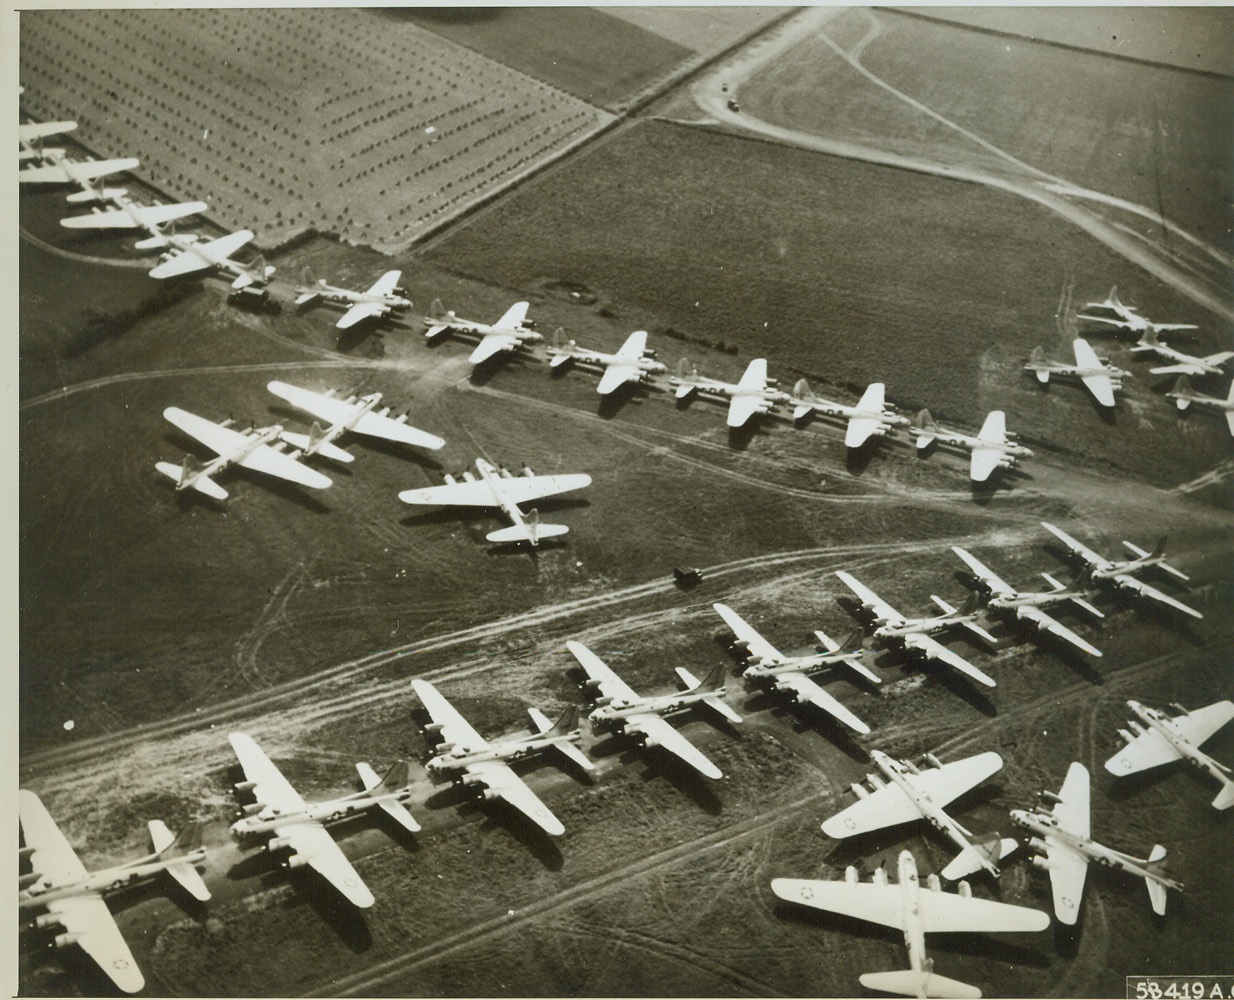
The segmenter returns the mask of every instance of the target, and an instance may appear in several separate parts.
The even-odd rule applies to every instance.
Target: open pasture
[[[388,250],[403,245],[605,122],[610,116],[575,98],[406,21],[373,9],[24,10],[21,17],[21,67],[24,108],[40,119],[76,118],[81,140],[104,156],[139,156],[143,176],[171,195],[208,201],[212,219],[229,228],[251,227],[268,248],[310,228]]]
[[[948,163],[977,165],[995,172],[1026,173],[1024,166],[1147,207],[1210,243],[1232,252],[1234,155],[1229,110],[1234,99],[1234,79],[1087,53],[884,10],[849,11],[823,31],[849,52],[862,40],[857,58],[865,69],[906,96],[1021,162],[1008,161],[863,76],[821,38],[807,39],[741,87],[741,103],[754,115],[774,123]],[[1119,218],[1155,234],[1146,220]],[[948,58],[922,58],[923,53],[943,53]]]

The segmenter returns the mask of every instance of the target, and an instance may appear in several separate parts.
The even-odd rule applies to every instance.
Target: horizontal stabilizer
[[[534,707],[529,707],[528,712],[539,734],[546,736],[565,736],[576,728],[578,715],[577,711],[567,710],[555,725],[544,714]],[[594,765],[585,755],[580,748],[570,741],[563,740],[552,745],[581,768],[589,771],[594,769]]]
[[[216,500],[223,500],[228,497],[229,493],[207,476],[199,475],[186,482],[185,474],[185,467],[166,462],[157,462],[156,467],[157,471],[177,482],[177,489],[190,487]]]
[[[983,995],[976,987],[929,972],[911,970],[864,974],[859,977],[860,983],[868,989],[907,996],[955,998],[979,998]]]
[[[529,522],[489,533],[485,538],[489,541],[495,543],[510,543],[526,541],[534,545],[541,539],[563,535],[569,532],[568,526],[555,524],[533,523]]]
[[[1001,838],[995,834],[985,840],[971,843],[946,866],[941,873],[943,878],[954,881],[975,873],[984,868],[987,863],[992,864],[997,868],[998,861],[1017,849],[1018,843],[1014,838]]]
[[[319,440],[314,442],[309,435],[293,432],[283,432],[279,438],[301,451],[307,456],[314,454],[318,454],[330,459],[343,462],[354,462],[354,456],[331,442]]]
[[[723,685],[724,669],[722,664],[716,667],[705,681],[701,681],[687,669],[683,667],[675,667],[677,674],[690,691],[707,690],[715,690]],[[743,719],[720,696],[703,698],[704,703],[734,723],[740,723]]]
[[[1213,808],[1223,811],[1234,806],[1234,783],[1227,779],[1223,779],[1224,784],[1222,790],[1212,802]]]

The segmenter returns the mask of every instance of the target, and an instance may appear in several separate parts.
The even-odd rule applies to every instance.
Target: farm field
[[[19,782],[39,794],[89,867],[142,854],[146,819],[202,823],[211,901],[198,907],[157,887],[118,894],[111,906],[154,995],[565,996],[846,996],[860,991],[859,974],[906,964],[901,934],[783,904],[769,891],[772,877],[839,878],[914,853],[923,874],[939,871],[955,852],[923,823],[838,842],[818,826],[848,803],[875,747],[905,758],[999,752],[1004,768],[949,810],[975,834],[1015,835],[1006,810],[1030,805],[1078,760],[1093,773],[1093,835],[1135,855],[1166,844],[1169,872],[1188,886],[1157,919],[1139,882],[1093,866],[1077,931],[930,938],[937,969],[996,996],[1123,996],[1127,974],[1224,972],[1234,945],[1234,854],[1212,780],[1178,763],[1117,782],[1102,768],[1128,718],[1127,699],[1195,707],[1234,696],[1234,456],[1223,420],[1177,413],[1122,340],[1094,340],[1135,377],[1109,418],[1074,384],[1036,385],[1020,368],[1034,344],[1059,354],[1080,307],[1112,286],[1151,317],[1200,323],[1187,348],[1219,350],[1234,328],[1057,214],[997,189],[741,135],[734,119],[655,120],[682,92],[428,239],[390,253],[314,235],[270,253],[272,307],[257,313],[226,304],[226,284],[210,279],[152,288],[127,240],[62,232],[63,190],[21,192]],[[1094,658],[985,613],[995,644],[954,635],[946,643],[998,680],[993,689],[864,643],[878,686],[845,672],[816,678],[872,728],[863,738],[746,683],[715,602],[728,603],[785,653],[811,652],[816,628],[841,641],[861,619],[836,570],[847,569],[907,614],[926,613],[933,593],[959,606],[972,584],[949,546],[964,546],[1017,586],[1072,571],[1043,518],[1113,557],[1125,538],[1149,547],[1162,535],[1189,584],[1152,579],[1205,614],[1199,621],[1103,593],[1104,619],[1065,609],[1058,617],[1105,652]],[[435,298],[461,316],[490,322],[520,299],[548,343],[558,327],[587,347],[612,350],[638,328],[671,369],[683,353],[705,374],[733,380],[758,355],[785,389],[804,376],[820,394],[850,403],[876,377],[906,414],[927,405],[938,420],[971,431],[997,406],[1037,454],[989,490],[971,487],[966,456],[942,449],[920,458],[904,433],[851,455],[835,419],[794,427],[782,412],[730,433],[715,402],[677,402],[663,387],[602,400],[585,365],[550,371],[543,346],[472,372],[466,335],[426,343],[420,318]],[[567,639],[585,642],[640,694],[672,691],[678,665],[701,677],[722,664],[737,726],[700,710],[674,722],[725,774],[709,781],[664,754],[581,728],[592,775],[548,757],[515,765],[567,829],[550,839],[515,812],[429,780],[427,718],[408,682],[428,678],[486,737],[527,731],[529,705],[552,717],[585,700]],[[372,392],[448,443],[434,452],[344,437],[355,463],[308,460],[335,481],[320,492],[233,470],[220,476],[227,502],[176,493],[153,462],[207,453],[160,416],[164,406],[305,432],[310,422],[264,388],[275,377],[314,389]],[[351,910],[321,880],[231,840],[240,774],[226,734],[249,732],[308,800],[356,790],[354,763],[410,762],[414,836],[370,817],[338,826],[338,842],[378,899],[372,910]],[[495,512],[406,507],[397,491],[436,484],[480,457],[542,473],[588,472],[593,486],[536,505],[571,532],[531,553],[487,544]],[[338,332],[339,308],[291,304],[302,268],[339,284],[362,288],[393,267],[416,305],[399,321]],[[87,996],[114,992],[90,960],[23,930],[13,994]],[[1006,859],[1001,880],[973,877],[972,894],[1050,910],[1049,881],[1021,852]],[[628,22],[682,44],[685,10],[657,20],[631,10]],[[859,45],[866,21],[841,12],[827,30]],[[1234,723],[1204,746],[1219,762],[1234,760]],[[673,566],[700,567],[697,586],[676,585]],[[388,12],[391,36],[414,24]]]
[[[1037,171],[1148,207],[1229,254],[1234,250],[1231,202],[1234,155],[1230,142],[1209,142],[1214,130],[1225,128],[1234,94],[1234,79],[1109,58],[890,11],[849,11],[740,87],[741,104],[753,116],[831,137],[866,143],[910,155],[923,153],[947,163],[973,163],[989,171],[1027,174]],[[827,40],[831,38],[875,77],[1014,159],[982,146],[861,75]],[[919,58],[921,52],[952,52],[946,61]],[[1234,25],[1224,18],[1225,34],[1234,38]],[[1136,218],[1130,223],[1143,230],[1149,223]]]
[[[380,9],[25,10],[20,17],[23,108],[38,119],[76,118],[79,138],[104,156],[139,156],[143,176],[176,198],[200,198],[211,204],[211,219],[228,228],[251,227],[267,249],[309,229],[389,250],[403,245],[606,123],[609,114]]]

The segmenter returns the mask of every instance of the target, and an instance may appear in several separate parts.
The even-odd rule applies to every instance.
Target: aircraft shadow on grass
[[[474,802],[475,809],[485,814],[485,818],[479,827],[482,833],[489,836],[506,835],[522,845],[547,871],[560,871],[564,865],[564,857],[555,840],[521,812],[503,801],[498,800],[490,802]]]
[[[286,873],[286,878],[293,891],[282,903],[282,909],[289,910],[308,905],[319,919],[328,926],[343,943],[355,954],[367,952],[374,944],[362,910],[352,905],[315,873],[297,870]]]

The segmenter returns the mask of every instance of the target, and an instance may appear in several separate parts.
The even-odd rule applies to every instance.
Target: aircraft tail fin
[[[203,466],[191,455],[186,455],[181,465],[168,462],[156,462],[156,470],[176,482],[178,490],[190,487],[214,499],[221,500],[228,498],[228,492],[207,476],[199,474]]]
[[[311,268],[306,264],[301,271],[301,279],[304,286],[309,287],[318,285],[319,282]]]
[[[690,692],[721,692],[724,686],[725,669],[723,664],[718,664],[701,683],[687,668],[677,667],[676,672]],[[704,703],[731,721],[739,724],[743,719],[718,695],[702,699]]]
[[[148,823],[152,843],[158,857],[171,852],[173,857],[187,857],[200,850],[202,839],[200,823],[189,823],[174,838],[162,820],[153,820]],[[197,900],[202,901],[210,899],[211,894],[191,861],[183,860],[169,865],[166,870],[171,877]]]
[[[532,706],[528,711],[539,736],[557,740],[553,746],[576,764],[585,770],[594,770],[594,765],[573,741],[578,734],[578,722],[580,711],[578,706],[568,706],[556,723],[552,723],[542,712]]]
[[[898,971],[862,974],[858,979],[867,989],[913,997],[980,998],[982,993],[976,987],[935,974],[931,970],[931,963],[927,960],[926,967],[921,970],[910,969]]]
[[[443,323],[448,321],[449,315],[440,298],[434,298],[430,305],[428,315],[430,322],[435,323]]]
[[[840,651],[842,647],[821,630],[815,630],[815,636],[823,647],[828,653],[834,653]]]
[[[397,795],[408,787],[410,779],[410,769],[405,761],[397,761],[382,780],[367,762],[357,762],[356,768],[365,790],[350,798],[375,797],[386,795]],[[389,798],[376,803],[383,811],[409,832],[418,832],[421,828],[402,802],[395,798]]]
[[[258,280],[263,283],[271,277],[276,272],[277,268],[273,266],[268,265],[263,255],[258,254],[254,259],[250,266],[250,270],[255,273]]]
[[[912,425],[916,439],[916,445],[919,450],[927,447],[935,441],[938,426],[927,408],[922,408],[915,417]]]
[[[163,821],[155,819],[148,822],[148,826],[152,848],[155,855],[160,855],[170,848],[176,839]]]
[[[1034,348],[1030,355],[1029,363],[1027,367],[1033,371],[1039,382],[1043,383],[1048,383],[1050,375],[1044,348],[1039,345]]]
[[[984,838],[972,842],[942,870],[942,877],[949,880],[958,880],[989,866],[992,874],[998,878],[998,861],[1017,849],[1018,843],[1014,838],[1003,838],[996,832]]]
[[[792,394],[798,401],[793,412],[793,421],[800,421],[813,411],[812,404],[816,398],[806,379],[802,378],[795,383]]]
[[[1234,381],[1232,381],[1229,391],[1225,400],[1230,403],[1234,403]]]

